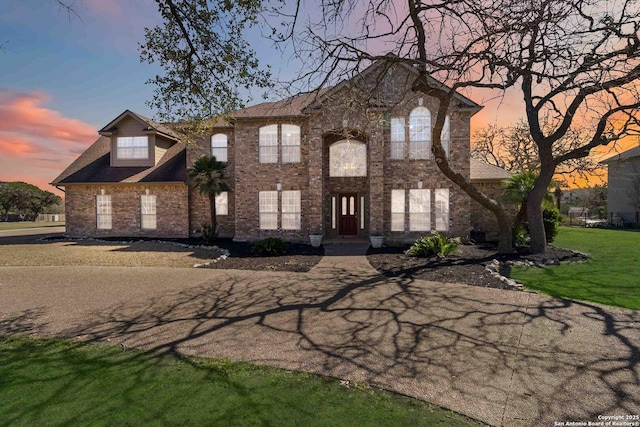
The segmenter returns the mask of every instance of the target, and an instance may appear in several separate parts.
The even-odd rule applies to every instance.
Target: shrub
[[[560,212],[555,205],[549,203],[543,205],[542,210],[543,217],[543,221],[546,237],[547,242],[550,243],[554,240],[558,233],[558,229],[561,224],[562,217]]]
[[[217,235],[218,234],[213,232],[213,227],[209,224],[202,224],[201,228],[202,234],[202,238],[207,242],[212,242],[216,240]]]
[[[456,251],[461,242],[460,238],[449,238],[441,236],[437,231],[431,231],[432,235],[417,239],[407,252],[407,254],[411,256],[424,258],[433,256],[444,257]]]
[[[252,246],[251,253],[258,256],[273,256],[282,255],[286,253],[286,246],[281,238],[271,237],[257,242]]]

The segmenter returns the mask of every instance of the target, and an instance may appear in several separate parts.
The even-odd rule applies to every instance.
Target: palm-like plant
[[[529,170],[525,170],[512,176],[512,177],[505,181],[505,189],[503,195],[506,201],[518,205],[520,208],[514,220],[513,229],[517,232],[527,215],[527,199],[530,192],[533,188],[539,175],[534,172]]]
[[[191,181],[191,186],[197,188],[201,194],[208,197],[210,205],[212,234],[214,240],[217,236],[217,216],[215,203],[215,199],[218,194],[226,191],[230,191],[227,181],[226,170],[226,163],[218,162],[214,156],[207,156],[203,155],[197,159],[189,170],[188,174]]]
[[[519,205],[520,208],[514,220],[513,229],[515,231],[514,236],[523,224],[527,215],[527,200],[530,192],[533,188],[538,178],[538,174],[535,172],[530,170],[526,170],[513,175],[510,179],[505,181],[505,188],[503,196],[506,201]],[[545,201],[551,201],[551,197],[548,193],[545,197]]]

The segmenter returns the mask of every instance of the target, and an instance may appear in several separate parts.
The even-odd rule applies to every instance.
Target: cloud
[[[50,139],[64,144],[89,143],[95,139],[97,131],[94,127],[79,120],[66,118],[57,111],[45,108],[41,106],[50,100],[46,94],[39,92],[23,93],[0,89],[0,139],[4,133],[9,133],[25,135],[29,139],[35,138]]]
[[[22,181],[29,182],[44,188],[98,137],[95,127],[79,120],[65,117],[58,111],[44,106],[51,100],[47,94],[40,92],[19,92],[0,88],[0,181]]]
[[[40,147],[36,146],[32,142],[25,138],[9,135],[4,135],[0,137],[0,153],[12,156],[22,157],[31,154],[39,153],[43,151]]]

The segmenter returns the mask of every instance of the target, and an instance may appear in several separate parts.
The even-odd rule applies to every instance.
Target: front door
[[[339,194],[339,235],[357,235],[357,214],[358,210],[357,205],[357,194],[353,193]]]

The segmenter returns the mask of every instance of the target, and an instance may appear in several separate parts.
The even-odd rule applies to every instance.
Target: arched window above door
[[[359,141],[346,139],[338,141],[333,144],[329,147],[329,177],[360,177],[367,176],[367,153],[366,144]]]

